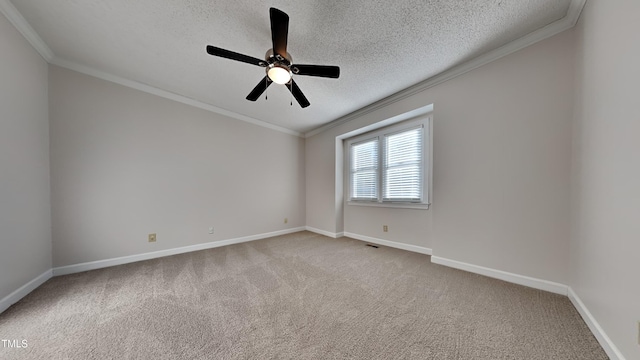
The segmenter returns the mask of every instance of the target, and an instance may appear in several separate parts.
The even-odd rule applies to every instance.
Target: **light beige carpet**
[[[14,349],[0,348],[0,359],[455,359],[607,359],[606,355],[566,297],[532,289],[432,264],[428,256],[385,247],[373,248],[353,239],[333,239],[306,232],[54,278],[0,315],[0,339],[27,339],[28,348]]]

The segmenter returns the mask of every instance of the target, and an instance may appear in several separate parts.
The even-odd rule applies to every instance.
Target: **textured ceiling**
[[[543,27],[566,16],[572,0],[459,0],[333,1],[175,0],[12,0],[13,4],[52,51],[57,59],[145,84],[243,115],[299,132],[304,132],[327,123]],[[341,77],[336,79],[295,76],[296,81],[312,105],[304,110],[294,101],[285,87],[273,84],[268,91],[268,101],[263,96],[255,103],[244,99],[264,75],[263,68],[208,55],[205,50],[207,44],[259,58],[271,47],[269,7],[279,8],[290,16],[288,51],[297,63],[341,66]]]

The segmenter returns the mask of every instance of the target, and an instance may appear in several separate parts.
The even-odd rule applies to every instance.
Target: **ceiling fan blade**
[[[248,63],[250,64],[264,67],[266,65],[265,61],[260,59],[238,53],[209,45],[207,47],[207,52],[211,55]]]
[[[285,13],[275,8],[270,8],[270,18],[271,24],[272,42],[274,55],[279,55],[283,58],[287,58],[287,44],[289,21],[289,16]]]
[[[307,108],[310,104],[309,102],[298,86],[292,78],[290,84],[287,84],[287,88],[289,89],[293,96],[298,102],[302,108]]]
[[[265,76],[256,86],[246,98],[248,100],[252,101],[256,101],[265,90],[270,86],[272,82],[268,77],[269,76]]]
[[[290,67],[294,74],[301,75],[321,77],[334,78],[338,78],[340,74],[340,68],[337,66],[313,65],[294,64]]]

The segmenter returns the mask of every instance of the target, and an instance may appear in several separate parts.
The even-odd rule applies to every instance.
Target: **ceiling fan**
[[[340,70],[338,66],[293,64],[291,55],[287,51],[287,40],[288,34],[289,16],[282,11],[275,8],[270,8],[271,33],[272,37],[272,48],[267,51],[264,60],[208,45],[207,50],[208,54],[229,59],[247,63],[265,68],[266,75],[250,93],[245,99],[255,102],[263,92],[274,82],[278,84],[286,85],[293,96],[298,102],[303,109],[311,105],[307,99],[293,79],[293,75],[300,75],[333,78],[338,78],[340,74]]]

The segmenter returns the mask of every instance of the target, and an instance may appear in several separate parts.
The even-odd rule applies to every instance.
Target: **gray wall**
[[[53,240],[53,261],[55,267],[266,233],[305,225],[304,139],[229,118],[52,65],[50,69],[51,177]],[[157,243],[147,243],[147,233],[157,233]],[[207,234],[210,226],[216,228],[213,235]]]
[[[636,110],[640,45],[635,39],[640,27],[634,16],[640,13],[640,3],[627,1],[587,2],[578,27],[440,85],[312,137],[305,141],[67,70],[47,65],[3,16],[0,20],[0,299],[53,267],[66,265],[263,233],[306,225],[333,233],[344,231],[431,248],[437,256],[567,284],[571,286],[609,336],[628,359],[640,357],[636,342],[640,312],[640,287],[636,285],[640,266],[635,255],[640,252],[639,233],[640,168],[638,164],[640,123]],[[335,158],[336,136],[431,103],[435,104],[433,206],[429,211],[345,206],[336,195]],[[156,245],[145,242],[150,232],[159,233]],[[390,233],[382,233],[381,224],[389,225]],[[214,235],[206,234],[209,225],[217,229]]]
[[[638,111],[638,85],[640,81],[640,44],[638,40],[640,5],[639,1],[588,1],[577,27],[576,106],[574,133],[573,184],[572,191],[573,228],[571,249],[573,274],[571,286],[607,334],[628,359],[640,359],[640,347],[637,343],[640,317],[640,263],[638,256],[640,249],[640,118]]]
[[[474,70],[466,74],[307,139],[306,147],[307,185],[307,225],[330,232],[349,232],[433,249],[434,254],[441,257],[565,284],[568,280],[570,221],[571,128],[573,112],[574,58],[574,31],[568,31]],[[434,171],[432,205],[431,210],[418,210],[345,206],[342,230],[339,207],[335,206],[335,137],[350,131],[429,104],[434,104]],[[382,232],[382,224],[389,225],[389,233]]]
[[[0,275],[0,300],[51,268],[51,257],[49,169],[49,134],[47,88],[47,64],[39,55],[8,21],[4,16],[0,14]]]

